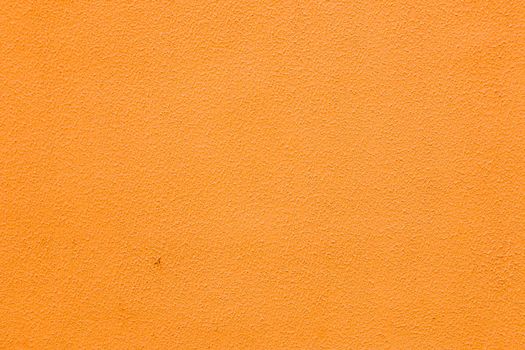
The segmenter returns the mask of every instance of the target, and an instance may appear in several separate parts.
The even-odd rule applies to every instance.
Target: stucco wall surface
[[[451,0],[369,1],[318,0],[314,1],[0,1],[0,349],[525,349],[525,7],[523,1],[455,1]]]

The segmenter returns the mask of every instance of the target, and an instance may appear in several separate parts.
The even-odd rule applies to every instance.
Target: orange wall
[[[522,1],[463,1],[441,0],[389,1],[183,1],[1,1],[0,10],[0,348],[15,349],[525,349],[525,120],[524,9]]]

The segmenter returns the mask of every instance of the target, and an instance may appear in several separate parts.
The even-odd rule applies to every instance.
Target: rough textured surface
[[[1,1],[0,14],[0,347],[8,349],[473,349],[525,349],[525,199],[524,10],[523,1],[334,1],[182,1]]]

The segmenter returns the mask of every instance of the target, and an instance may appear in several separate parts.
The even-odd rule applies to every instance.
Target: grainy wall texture
[[[451,0],[367,1],[316,0],[312,1],[3,1],[0,9],[0,349],[432,349],[525,349],[525,7],[523,1],[455,1]]]

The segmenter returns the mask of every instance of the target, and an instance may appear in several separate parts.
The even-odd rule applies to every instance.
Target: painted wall
[[[521,1],[463,1],[439,0],[385,1],[1,1],[0,14],[0,348],[11,349],[525,349],[525,118],[524,7]]]

